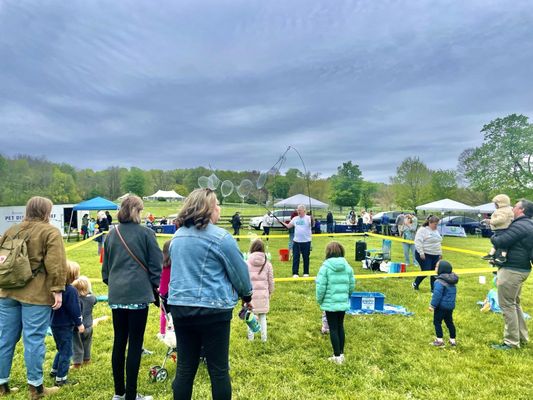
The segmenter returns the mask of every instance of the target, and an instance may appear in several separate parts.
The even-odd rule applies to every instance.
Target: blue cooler
[[[384,305],[385,295],[381,293],[377,292],[352,292],[350,299],[350,310],[368,310],[372,311],[376,310],[379,311],[383,311]]]

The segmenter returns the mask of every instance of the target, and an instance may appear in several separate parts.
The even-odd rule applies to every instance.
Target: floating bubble
[[[248,179],[244,179],[236,189],[238,195],[243,199],[249,195],[254,186],[252,182]]]
[[[226,180],[222,182],[221,187],[221,192],[223,197],[228,197],[233,192],[234,188],[234,186],[232,182],[228,180]]]
[[[209,182],[210,184],[209,178],[205,176],[200,176],[198,179],[198,184],[200,188],[204,188],[204,189],[209,187]]]
[[[216,190],[218,187],[220,183],[220,179],[213,173],[208,177],[209,181],[208,187],[213,190]]]
[[[257,189],[262,189],[267,181],[268,173],[262,172],[259,175],[259,176],[256,183]]]

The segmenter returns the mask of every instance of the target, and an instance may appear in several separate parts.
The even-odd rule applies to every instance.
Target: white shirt
[[[415,247],[419,254],[423,254],[440,255],[442,254],[442,238],[437,230],[433,230],[428,227],[421,227],[417,232],[415,236]]]
[[[294,225],[295,230],[294,237],[293,241],[300,243],[311,242],[311,220],[310,216],[306,216],[302,217],[298,216],[293,218],[290,223],[290,224]]]
[[[263,217],[263,221],[262,223],[264,227],[271,227],[272,225],[273,219],[269,214],[265,214]]]

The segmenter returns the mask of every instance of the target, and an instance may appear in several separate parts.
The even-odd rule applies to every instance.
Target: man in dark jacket
[[[240,232],[239,232],[242,225],[240,214],[241,213],[237,212],[232,216],[231,223],[234,231],[233,235],[236,236],[238,236]],[[239,241],[239,237],[235,240]]]
[[[520,345],[528,343],[528,330],[520,304],[520,295],[523,284],[531,272],[531,256],[533,245],[533,202],[523,199],[516,203],[513,209],[515,219],[507,229],[496,236],[492,236],[491,240],[496,249],[508,249],[507,261],[498,266],[497,280],[498,292],[498,300],[505,320],[504,339],[502,344],[493,345],[492,347],[499,350],[507,350],[520,347]]]

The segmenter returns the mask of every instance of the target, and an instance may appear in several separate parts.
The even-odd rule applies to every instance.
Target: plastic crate
[[[383,293],[375,292],[353,292],[350,297],[350,310],[374,310],[383,311],[384,305],[385,296]]]

